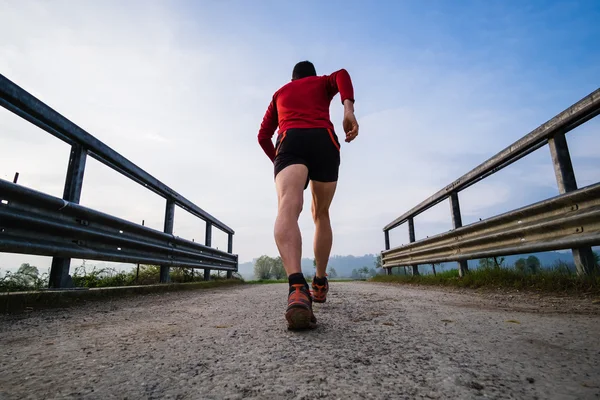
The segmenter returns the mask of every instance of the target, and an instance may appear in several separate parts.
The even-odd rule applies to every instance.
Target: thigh
[[[279,172],[276,177],[275,180],[279,206],[286,205],[302,208],[303,198],[303,194],[308,174],[308,168],[302,164],[294,164],[286,167]]]

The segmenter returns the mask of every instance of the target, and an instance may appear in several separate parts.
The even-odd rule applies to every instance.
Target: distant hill
[[[335,268],[339,277],[350,277],[353,269],[358,269],[364,267],[373,268],[377,254],[366,254],[362,256],[346,255],[347,256],[336,255],[332,256],[329,261],[329,268]],[[509,256],[505,256],[504,265],[513,265],[518,259],[522,257],[526,258],[531,255],[536,256],[540,261],[543,268],[550,268],[558,261],[569,263],[573,263],[573,259],[571,251],[557,251]],[[254,279],[253,274],[253,262],[240,263],[239,268],[239,272],[245,279],[249,280]],[[310,275],[314,273],[313,258],[303,258],[301,265],[303,272]],[[440,267],[436,267],[437,271],[447,270],[456,268],[456,263],[453,262],[449,263],[443,263]],[[431,266],[423,265],[418,268],[423,273],[431,272]],[[475,269],[478,265],[478,260],[469,260],[469,269]],[[600,247],[596,247],[593,251],[600,252]]]

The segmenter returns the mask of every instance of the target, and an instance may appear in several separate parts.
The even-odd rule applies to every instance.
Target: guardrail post
[[[165,213],[164,228],[164,232],[168,234],[173,234],[174,222],[175,202],[171,199],[167,199]],[[170,280],[170,265],[160,265],[160,283],[168,283]]]
[[[389,231],[385,230],[387,231],[384,231],[385,243],[385,250],[389,250],[390,248],[390,244]]]
[[[390,243],[389,232],[388,230],[384,230],[385,246],[385,250],[389,250],[390,248]],[[387,268],[386,271],[387,275],[392,275],[392,271],[391,268]]]
[[[211,247],[212,243],[212,223],[206,220],[205,246]],[[205,268],[204,271],[204,280],[206,281],[210,280],[210,269]]]
[[[85,168],[87,155],[87,150],[78,145],[72,145],[70,155],[65,181],[63,196],[64,200],[74,203],[79,203],[82,189]],[[49,288],[62,288],[72,286],[69,276],[71,258],[65,258],[53,257],[49,279]]]
[[[415,236],[414,221],[413,217],[408,218],[409,239],[410,243],[416,242],[415,241]],[[419,275],[418,265],[412,265],[412,270],[414,276]]]
[[[462,227],[462,220],[459,202],[458,192],[452,192],[450,196],[450,204],[452,216],[453,229],[456,229]],[[459,270],[459,276],[462,277],[468,272],[468,264],[467,260],[463,260],[458,262]]]
[[[233,253],[233,235],[232,233],[228,233],[228,247],[227,252],[231,254]],[[233,271],[227,271],[227,279],[231,279],[233,276]]]
[[[564,133],[559,133],[549,139],[548,142],[556,176],[559,193],[562,194],[577,190],[577,185],[566,138]],[[578,275],[590,275],[596,266],[594,255],[590,246],[573,248],[572,252]]]

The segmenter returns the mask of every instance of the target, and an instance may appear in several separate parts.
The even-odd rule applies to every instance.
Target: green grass
[[[111,268],[86,267],[85,262],[80,266],[71,269],[73,287],[82,288],[96,288],[121,287],[158,284],[160,280],[160,266],[154,265],[140,265],[138,274],[136,266],[128,271],[117,271]],[[6,292],[37,291],[48,287],[48,273],[40,274],[35,266],[34,268],[14,273],[8,272],[0,276],[0,293]],[[192,269],[173,267],[170,271],[170,283],[199,283],[204,282],[203,270],[197,270],[192,273]],[[226,280],[226,272],[212,271],[209,282]],[[242,277],[235,272],[232,277],[243,283]]]
[[[378,275],[369,280],[373,282],[382,282],[463,287],[472,288],[488,287],[551,292],[582,292],[596,294],[600,294],[600,273],[590,277],[580,277],[557,269],[547,270],[540,270],[537,274],[524,273],[511,268],[500,267],[502,268],[480,268],[471,271],[460,279],[457,269],[437,273],[437,275],[421,275],[417,276],[407,275]]]

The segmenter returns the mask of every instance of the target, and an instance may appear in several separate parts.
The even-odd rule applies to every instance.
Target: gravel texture
[[[543,399],[600,399],[600,304],[592,299],[429,288],[359,282],[332,284],[327,304],[314,304],[319,327],[313,331],[293,332],[286,330],[284,315],[288,285],[247,285],[187,292],[165,293],[95,302],[68,309],[36,311],[20,316],[0,316],[0,399],[284,399],[353,398],[394,399],[446,398]]]

